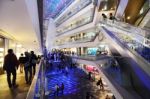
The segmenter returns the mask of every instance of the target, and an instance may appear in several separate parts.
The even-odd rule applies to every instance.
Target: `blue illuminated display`
[[[57,17],[65,8],[71,4],[74,0],[44,0],[44,18],[53,18],[53,19]]]

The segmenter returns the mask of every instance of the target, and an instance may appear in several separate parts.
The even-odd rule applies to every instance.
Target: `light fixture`
[[[131,17],[129,16],[127,17],[128,21]]]

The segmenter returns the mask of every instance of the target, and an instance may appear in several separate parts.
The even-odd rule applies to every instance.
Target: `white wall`
[[[40,32],[39,21],[38,11],[37,0],[28,0],[24,1],[26,2],[27,9],[31,20],[32,22],[33,27],[35,31],[36,35],[38,39],[37,39],[40,45],[40,49],[41,47],[40,51],[42,51],[41,40]]]
[[[46,42],[46,48],[49,50],[51,50],[53,46],[53,42],[55,38],[56,31],[56,27],[53,19],[49,19],[48,29],[46,35],[47,33]]]

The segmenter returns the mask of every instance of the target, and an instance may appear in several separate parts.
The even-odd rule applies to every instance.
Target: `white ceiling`
[[[31,17],[31,13],[27,12],[29,11],[29,8],[27,8],[26,1],[24,0],[0,0],[0,29],[4,30],[6,32],[10,35],[14,37],[18,42],[22,44],[24,48],[31,49],[38,51],[40,51],[40,41],[38,36],[36,32],[40,30],[39,29],[38,27],[38,30],[35,30],[35,27]],[[39,25],[40,24],[37,24],[39,28]],[[29,1],[31,0],[27,0]]]

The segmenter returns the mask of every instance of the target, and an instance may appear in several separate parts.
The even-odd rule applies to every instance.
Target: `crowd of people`
[[[36,65],[38,61],[39,58],[40,60],[40,57],[37,57],[34,53],[34,51],[28,52],[24,52],[24,56],[23,53],[21,55],[18,60],[12,49],[8,49],[8,53],[5,57],[4,59],[3,70],[6,71],[7,76],[7,80],[9,88],[14,88],[18,87],[18,84],[16,84],[17,69],[20,68],[20,73],[23,73],[23,70],[25,75],[25,80],[26,84],[29,84],[30,85],[32,81],[33,75],[35,75],[36,69]],[[13,79],[11,79],[11,74],[13,77]]]

